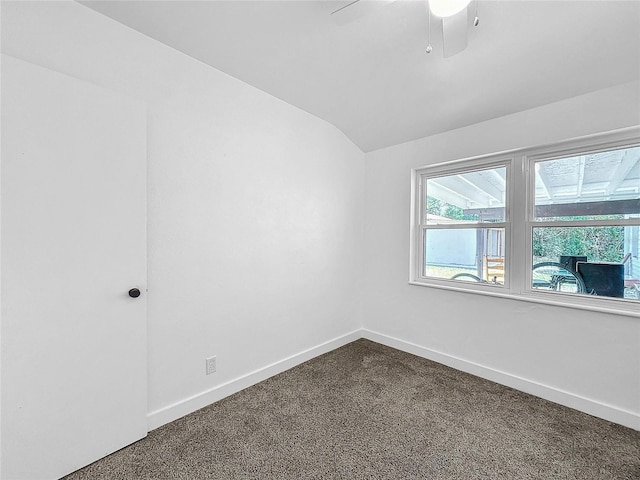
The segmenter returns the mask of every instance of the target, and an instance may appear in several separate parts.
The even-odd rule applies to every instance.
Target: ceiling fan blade
[[[364,17],[375,11],[379,8],[396,0],[354,0],[331,13],[330,16],[337,25],[344,25]]]
[[[468,44],[468,9],[465,8],[460,12],[452,16],[448,17],[442,19],[443,31],[443,55],[445,58],[450,57],[466,49]]]

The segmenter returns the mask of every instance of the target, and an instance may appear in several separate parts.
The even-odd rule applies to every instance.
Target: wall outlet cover
[[[206,359],[206,374],[208,375],[213,373],[216,372],[216,356],[213,356]]]

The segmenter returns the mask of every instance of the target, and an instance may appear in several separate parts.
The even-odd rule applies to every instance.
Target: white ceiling
[[[335,125],[365,152],[472,124],[640,78],[640,1],[478,0],[479,26],[470,31],[468,49],[446,60],[442,55],[441,27],[434,17],[432,28],[433,53],[426,54],[428,16],[425,1],[399,0],[375,8],[371,14],[339,26],[329,13],[350,2],[329,0],[249,1],[127,1],[82,1],[87,6]]]

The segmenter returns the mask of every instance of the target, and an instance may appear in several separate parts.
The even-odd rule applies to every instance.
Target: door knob
[[[131,288],[128,293],[130,297],[135,298],[139,297],[141,294],[140,290],[137,288]]]

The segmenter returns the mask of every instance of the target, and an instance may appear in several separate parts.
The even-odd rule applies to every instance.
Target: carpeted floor
[[[65,478],[69,479],[208,479],[546,479],[640,479],[640,432],[625,428],[403,352],[365,340],[359,340],[303,364],[154,431],[144,439]]]

